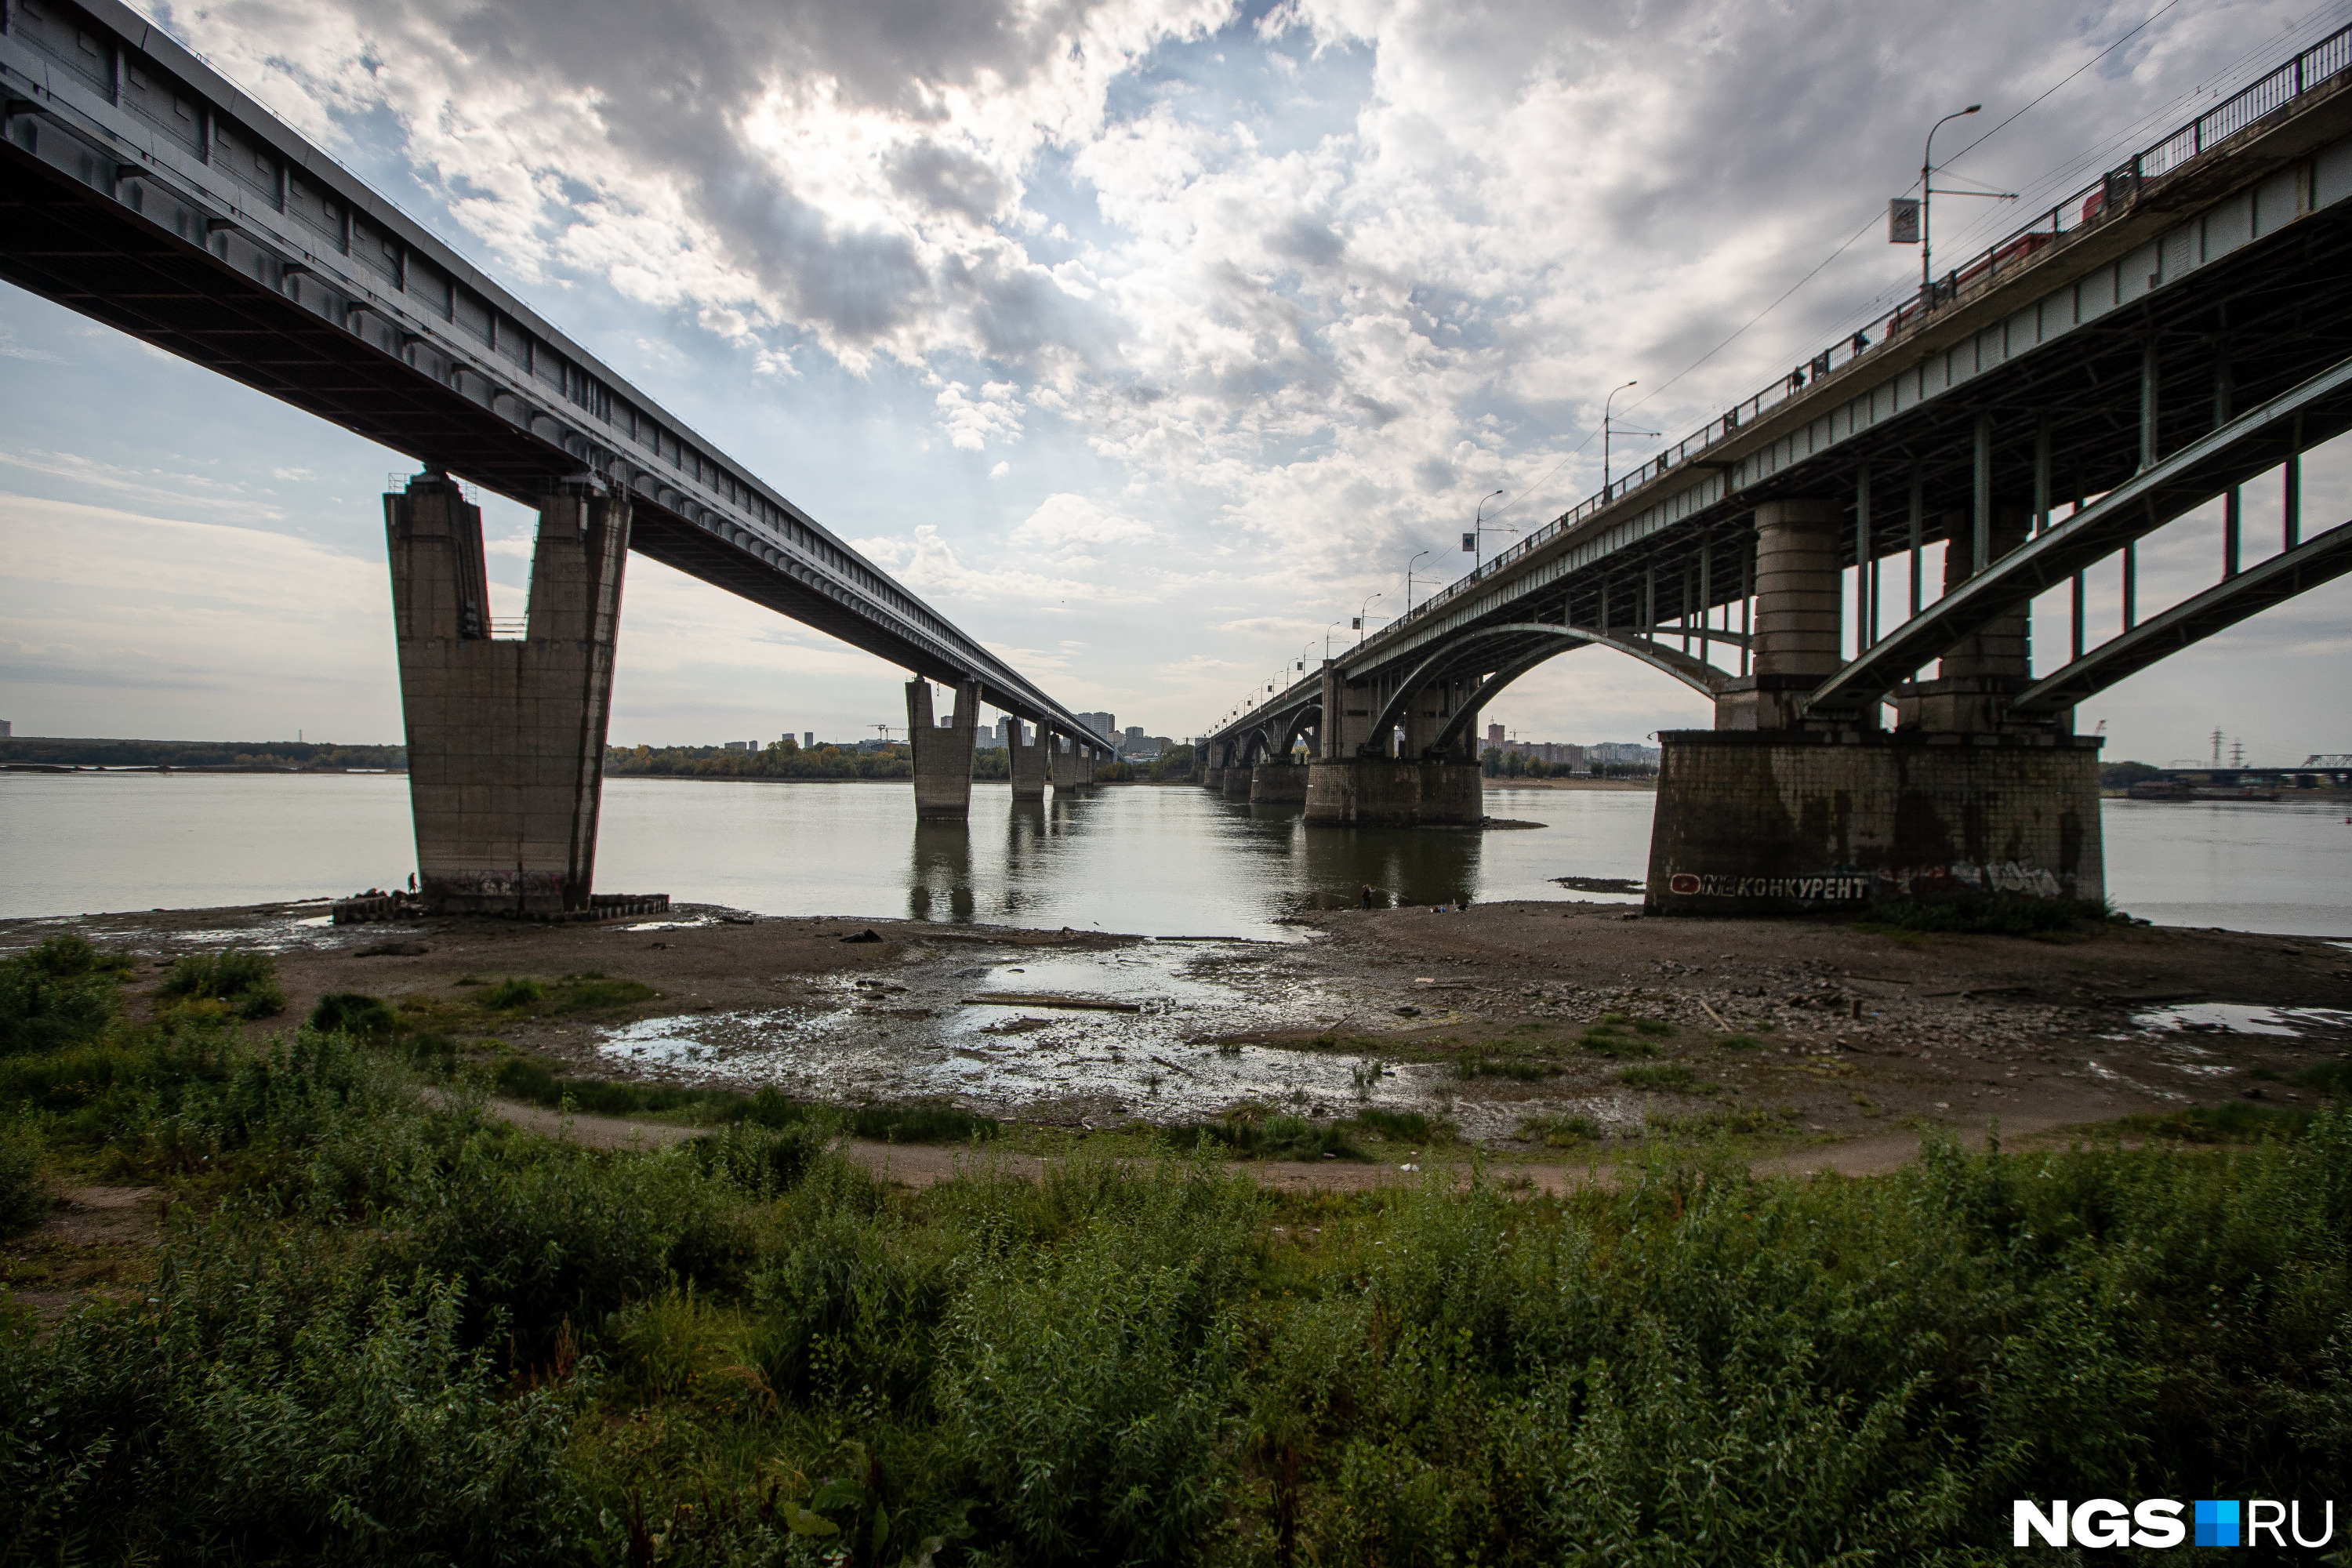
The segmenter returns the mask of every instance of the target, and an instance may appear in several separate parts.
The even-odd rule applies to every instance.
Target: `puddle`
[[[2312,1029],[2352,1027],[2352,1011],[2321,1008],[2273,1007],[2229,1004],[2181,1004],[2134,1014],[2132,1021],[2137,1028],[2151,1032],[2189,1032],[2294,1037]]]
[[[1506,1138],[1528,1114],[1582,1113],[1605,1126],[1638,1126],[1642,1106],[1628,1094],[1544,1095],[1537,1086],[1463,1085],[1444,1063],[1382,1063],[1375,1052],[1337,1052],[1213,1043],[1220,1037],[1245,1029],[1342,1026],[1353,1035],[1376,1034],[1394,1025],[1376,999],[1346,996],[1319,982],[1234,961],[1239,950],[1141,943],[1118,950],[901,971],[813,987],[807,1001],[768,1008],[655,1018],[601,1033],[594,1048],[614,1064],[660,1078],[750,1087],[771,1082],[787,1093],[814,1099],[944,1099],[988,1113],[1102,1126],[1133,1117],[1160,1124],[1212,1119],[1244,1102],[1304,1116],[1345,1117],[1366,1106],[1448,1117],[1474,1140]],[[1040,1005],[1060,997],[1133,1005],[1135,1013]]]

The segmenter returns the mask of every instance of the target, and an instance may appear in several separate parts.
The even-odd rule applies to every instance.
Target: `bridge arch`
[[[1603,647],[1645,662],[1711,698],[1733,677],[1701,658],[1661,646],[1647,638],[1630,638],[1569,626],[1538,622],[1505,624],[1475,629],[1424,659],[1407,675],[1371,722],[1370,733],[1376,738],[1388,736],[1403,719],[1414,696],[1437,679],[1475,672],[1491,676],[1479,689],[1476,702],[1465,705],[1444,727],[1433,749],[1441,753],[1456,742],[1486,700],[1511,681],[1555,655],[1584,647]],[[1485,662],[1486,647],[1495,643],[1515,644],[1490,670],[1475,670],[1470,666]]]

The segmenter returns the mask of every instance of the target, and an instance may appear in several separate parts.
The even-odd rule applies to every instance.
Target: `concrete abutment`
[[[1369,826],[1476,825],[1484,820],[1481,777],[1475,763],[1377,758],[1319,759],[1307,765],[1305,820],[1311,825]]]

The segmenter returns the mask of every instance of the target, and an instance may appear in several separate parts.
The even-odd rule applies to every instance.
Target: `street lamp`
[[[1950,121],[1979,113],[1982,104],[1973,104],[1939,119],[1929,130],[1923,151],[1918,240],[1922,256],[1922,305],[1932,301],[1931,200],[1933,194],[1958,195],[2001,200],[2016,200],[2016,193],[1961,190],[1947,187],[1939,191],[1933,184],[1932,142],[1935,132]]]
[[[1354,628],[1359,634],[1359,645],[1362,642],[1365,631],[1370,602],[1384,595],[1379,592],[1374,592],[1367,597],[1360,608],[1360,612],[1354,622]]]
[[[1409,563],[1407,574],[1408,605],[1406,615],[1410,616],[1412,610],[1413,592],[1413,570],[1419,560],[1433,552],[1427,549],[1417,553]]]
[[[1507,492],[1499,489],[1482,499],[1474,513],[1474,530],[1465,535],[1465,549],[1474,553],[1474,573],[1482,565],[1483,510],[1485,500],[1496,499]],[[1498,531],[1506,530],[1498,526]]]
[[[1612,475],[1611,446],[1612,440],[1612,416],[1611,405],[1615,395],[1638,384],[1638,381],[1630,381],[1612,391],[1604,400],[1603,437],[1604,440],[1604,480],[1602,492],[1605,497],[1609,491]],[[1655,437],[1659,432],[1628,431],[1631,435]]]
[[[1330,656],[1329,647],[1331,633],[1341,626],[1341,619],[1335,619],[1327,628],[1325,636],[1326,648],[1325,659],[1328,661]]]

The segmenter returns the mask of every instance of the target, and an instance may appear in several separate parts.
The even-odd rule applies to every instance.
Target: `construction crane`
[[[887,723],[878,723],[871,727],[877,730],[883,743],[887,746],[889,742],[890,731],[895,727]]]

